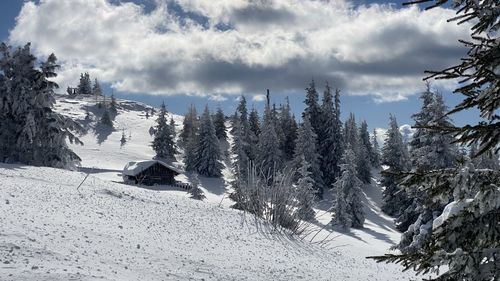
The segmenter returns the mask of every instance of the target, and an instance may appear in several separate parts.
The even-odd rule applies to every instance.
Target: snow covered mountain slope
[[[84,173],[54,169],[0,164],[0,180],[2,187],[0,194],[0,280],[259,280],[404,280],[405,275],[400,273],[398,267],[377,264],[343,247],[332,249],[272,233],[259,221],[236,210],[220,207],[209,202],[202,202],[168,192],[149,190],[107,181],[91,176],[78,188],[85,177]]]
[[[380,212],[381,190],[377,184],[366,186],[364,200],[366,217],[365,228],[344,233],[334,231],[329,227],[331,200],[327,197],[317,207],[317,222],[310,225],[310,234],[301,241],[271,233],[260,221],[228,207],[234,203],[228,197],[232,175],[226,162],[222,180],[200,177],[201,186],[207,197],[204,203],[189,199],[185,191],[173,187],[159,186],[144,188],[121,184],[121,170],[127,162],[150,159],[154,154],[150,146],[152,139],[148,129],[155,124],[156,115],[146,119],[145,112],[149,106],[137,102],[118,100],[118,114],[114,121],[115,130],[107,130],[96,123],[102,113],[92,98],[72,99],[58,96],[56,110],[81,122],[88,131],[81,138],[85,146],[70,146],[82,159],[82,166],[78,172],[24,166],[0,165],[0,280],[92,280],[102,278],[106,280],[353,280],[408,280],[415,276],[411,273],[400,273],[400,266],[379,264],[364,257],[383,254],[398,241],[400,235],[393,227],[392,219]],[[178,133],[181,127],[182,117],[173,115]],[[179,175],[178,180],[189,182],[189,175]],[[120,144],[123,130],[127,138],[125,145]],[[81,187],[76,189],[86,175],[90,175]],[[90,118],[85,119],[87,110]]]

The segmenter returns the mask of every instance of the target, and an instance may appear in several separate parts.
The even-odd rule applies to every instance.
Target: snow
[[[441,215],[434,219],[433,223],[432,224],[432,229],[434,230],[438,228],[446,221],[451,217],[456,215],[469,205],[473,200],[474,199],[467,199],[459,201],[454,201],[445,206],[445,207]]]
[[[130,176],[134,176],[140,173],[150,167],[156,163],[158,163],[163,166],[168,168],[180,174],[183,172],[179,169],[158,160],[144,160],[146,161],[142,161],[134,162],[134,161],[127,163],[123,170],[122,174],[125,175]]]
[[[233,177],[226,158],[222,178],[199,177],[200,187],[207,197],[204,201],[192,200],[184,189],[167,186],[136,186],[122,184],[122,167],[129,162],[138,162],[153,158],[149,128],[155,124],[156,115],[146,119],[145,110],[148,106],[137,102],[118,100],[118,114],[114,122],[115,130],[107,130],[97,125],[98,115],[92,98],[68,99],[58,96],[57,111],[79,120],[89,131],[81,137],[85,146],[70,146],[82,159],[82,167],[75,171],[36,167],[0,164],[0,280],[201,280],[407,280],[416,279],[412,271],[401,272],[402,267],[392,264],[379,264],[364,257],[384,254],[399,241],[400,233],[395,230],[392,218],[381,213],[381,189],[376,178],[373,185],[363,186],[363,200],[366,219],[363,229],[353,229],[349,232],[336,231],[328,225],[330,221],[331,193],[327,192],[324,200],[316,207],[316,221],[310,224],[304,236],[293,237],[276,233],[260,220],[230,207],[234,202],[228,198]],[[181,174],[175,178],[184,182],[191,182],[192,174]],[[119,145],[123,128],[129,138],[124,146]],[[182,117],[173,115],[178,133],[182,123]],[[89,109],[93,120],[85,121],[85,108]],[[234,140],[229,133],[228,146]]]

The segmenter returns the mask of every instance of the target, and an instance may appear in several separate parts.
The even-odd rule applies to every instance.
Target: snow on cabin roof
[[[170,165],[158,160],[144,160],[146,161],[131,162],[127,163],[123,170],[122,174],[125,175],[130,176],[134,176],[140,173],[150,167],[156,163],[157,163],[163,166],[180,174],[182,173],[182,171],[174,166]]]

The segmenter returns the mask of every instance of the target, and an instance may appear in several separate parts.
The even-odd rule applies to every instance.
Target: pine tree
[[[298,135],[296,140],[294,156],[294,166],[297,170],[301,168],[303,158],[309,165],[309,171],[311,175],[313,182],[313,188],[317,197],[322,198],[325,186],[324,185],[322,174],[320,167],[320,158],[317,152],[316,145],[316,135],[313,130],[310,122],[307,115],[298,129]]]
[[[469,159],[471,159],[471,161],[475,168],[479,169],[483,169],[500,170],[500,165],[498,157],[493,153],[490,151],[478,155],[479,149],[478,144],[476,143],[471,145],[469,153]]]
[[[162,103],[159,115],[157,119],[156,131],[154,137],[152,144],[152,147],[156,154],[155,159],[162,159],[167,161],[171,161],[175,160],[176,149],[172,131],[171,126],[167,124],[166,112],[166,108],[164,103]]]
[[[191,178],[191,187],[189,190],[189,192],[191,196],[190,198],[198,200],[202,200],[206,198],[206,197],[204,194],[204,193],[199,186],[200,182],[199,181],[198,175],[195,173],[194,173]]]
[[[298,192],[297,198],[299,202],[297,208],[298,216],[303,220],[310,221],[315,218],[315,212],[313,209],[315,197],[314,181],[311,177],[310,169],[311,165],[307,162],[303,156],[301,158],[301,163],[299,169],[297,170],[298,174],[297,188]]]
[[[118,112],[117,109],[117,102],[115,97],[113,93],[112,93],[111,97],[111,101],[109,106],[109,110],[112,115],[115,116],[116,116]]]
[[[234,183],[235,189],[238,189],[240,185],[242,186],[246,185],[248,170],[251,161],[255,161],[256,155],[256,150],[254,141],[255,137],[251,138],[248,120],[248,113],[246,105],[246,98],[241,95],[239,104],[233,117],[232,124],[233,144],[231,148],[232,153],[236,155],[233,163],[233,167],[236,179]]]
[[[381,164],[388,167],[382,174],[381,184],[384,188],[383,195],[383,204],[381,209],[387,214],[393,216],[400,217],[411,204],[411,200],[409,200],[404,189],[398,185],[397,178],[398,173],[409,171],[409,162],[407,149],[403,142],[401,133],[400,133],[396,118],[391,115],[387,135],[382,151]],[[397,228],[404,231],[415,217],[415,216],[408,211],[406,213],[411,216],[407,218],[401,218],[397,225]]]
[[[303,119],[307,116],[311,123],[314,131],[317,135],[319,133],[321,124],[321,109],[318,103],[319,99],[318,93],[316,89],[314,80],[312,80],[309,85],[306,89],[306,98],[304,102],[305,103],[305,107],[304,111],[302,115]]]
[[[97,100],[97,97],[102,96],[102,90],[99,82],[98,81],[97,77],[94,82],[94,84],[92,88],[92,92],[91,90],[92,95],[96,96],[96,98]]]
[[[253,107],[249,115],[249,128],[252,133],[257,137],[259,136],[260,132],[260,123],[258,113],[256,109],[254,108]]]
[[[192,103],[190,107],[189,107],[188,111],[184,117],[183,124],[183,128],[180,134],[179,139],[179,145],[183,147],[185,147],[189,142],[191,138],[195,135],[197,131],[199,126],[198,123],[198,118],[196,108]],[[151,116],[153,116],[153,108],[151,111]]]
[[[282,153],[279,147],[279,140],[275,128],[275,123],[269,101],[269,92],[267,95],[267,102],[265,107],[264,116],[258,141],[257,150],[256,162],[260,169],[268,184],[272,183],[274,175],[281,169],[282,161]]]
[[[257,112],[254,107],[250,112],[248,121],[249,131],[249,147],[248,152],[250,156],[249,160],[254,161],[257,156],[258,152],[258,148],[257,148],[259,140],[260,132],[260,124],[259,117]]]
[[[196,171],[197,166],[197,156],[196,151],[199,141],[198,137],[199,133],[198,134],[199,128],[197,127],[192,129],[190,132],[191,135],[189,137],[185,146],[185,150],[184,159],[185,170],[189,172],[193,172]]]
[[[370,183],[371,179],[371,165],[373,154],[373,148],[370,141],[370,137],[368,131],[368,127],[366,121],[362,121],[359,131],[359,138],[358,136],[359,144],[358,153],[357,157],[358,177],[365,183]]]
[[[226,140],[227,138],[226,128],[225,123],[225,116],[221,108],[219,107],[214,117],[214,124],[216,132],[216,134],[219,140]]]
[[[332,208],[333,213],[333,218],[331,223],[335,226],[339,226],[345,229],[349,229],[350,227],[357,228],[362,228],[365,220],[362,201],[362,191],[361,189],[362,183],[357,176],[355,157],[354,152],[348,147],[345,151],[342,160],[343,164],[341,165],[342,175],[335,183],[336,195],[334,204]]]
[[[344,125],[344,133],[343,131],[344,139],[344,143],[345,147],[350,146],[354,153],[357,154],[358,146],[359,148],[358,142],[359,144],[358,137],[358,131],[356,123],[354,114],[350,112],[350,114]]]
[[[335,109],[334,122],[333,129],[330,135],[331,138],[333,138],[332,145],[332,151],[331,155],[329,155],[333,157],[329,160],[332,166],[331,167],[332,170],[325,176],[333,176],[332,180],[336,180],[341,175],[340,166],[341,159],[340,155],[343,155],[343,148],[342,123],[340,118],[341,114],[340,107],[340,90],[336,89],[334,101],[335,103]]]
[[[325,186],[331,188],[337,176],[336,169],[339,164],[338,148],[337,146],[341,143],[336,141],[341,139],[340,133],[337,127],[336,112],[333,97],[329,84],[327,83],[324,91],[321,110],[321,114],[322,126],[318,150],[321,157],[321,170],[323,174]]]
[[[280,149],[282,150],[285,161],[289,161],[293,159],[295,146],[295,140],[297,136],[297,125],[292,115],[288,97],[286,97],[285,104],[281,106],[279,116],[279,128],[280,126],[282,136],[280,142]]]
[[[371,162],[372,167],[376,168],[380,168],[380,149],[376,129],[374,129],[373,132],[372,138],[373,152],[371,157],[372,163]]]
[[[197,159],[196,160],[196,169],[200,175],[211,177],[220,177],[223,166],[220,162],[220,152],[219,143],[208,107],[207,105],[201,118],[199,137],[199,141],[198,146],[196,150]]]
[[[420,273],[436,272],[435,280],[498,280],[500,276],[500,206],[499,171],[486,169],[480,170],[475,169],[472,164],[465,162],[460,167],[439,169],[429,173],[424,172],[410,175],[408,181],[412,183],[421,183],[422,189],[436,202],[452,197],[441,214],[432,221],[432,237],[423,242],[416,253],[404,253],[400,255],[387,255],[376,259],[403,264],[407,269],[412,268]],[[497,1],[479,1],[457,0],[452,2],[452,7],[458,11],[450,21],[461,23],[470,23],[472,36],[466,41],[462,41],[469,50],[466,57],[461,60],[459,64],[439,72],[431,72],[432,76],[441,79],[458,79],[462,82],[455,92],[464,95],[464,100],[452,110],[449,114],[477,107],[483,119],[477,124],[467,124],[461,127],[446,125],[430,126],[431,129],[439,131],[443,134],[453,133],[459,143],[469,145],[478,143],[479,147],[476,157],[487,152],[498,158],[499,123],[498,112],[500,96],[500,81],[497,70],[500,64],[498,59],[500,43],[498,29],[498,20],[500,13]],[[445,0],[430,4],[430,8],[447,5],[450,1]]]
[[[451,121],[445,115],[446,111],[446,107],[441,95],[432,92],[428,83],[427,88],[422,94],[421,98],[423,101],[421,111],[413,116],[417,129],[415,133],[418,139],[414,139],[410,142],[411,154],[411,160],[414,172],[430,172],[437,169],[443,169],[453,167],[457,158],[457,150],[452,143],[454,140],[450,135],[444,134],[424,128],[426,126],[451,126]],[[414,205],[411,210],[413,216],[419,215],[403,234],[398,247],[403,253],[409,253],[416,252],[426,240],[430,238],[431,234],[432,221],[444,209],[444,204],[439,202],[433,202],[428,194],[421,189],[421,184],[405,184],[405,188]]]
[[[77,93],[80,95],[92,95],[92,85],[89,74],[87,73],[82,73],[80,76],[80,81],[78,86],[77,87]]]
[[[72,168],[79,163],[80,159],[66,144],[66,139],[73,143],[83,144],[72,132],[82,133],[83,129],[78,123],[53,111],[55,102],[53,90],[59,86],[49,79],[57,76],[56,71],[59,66],[55,55],[51,54],[41,65],[39,69],[35,68],[36,58],[31,54],[30,43],[13,51],[10,47],[2,43],[0,49],[0,162],[18,162],[35,165],[63,168]]]
[[[100,124],[104,125],[108,127],[113,128],[113,122],[110,115],[109,111],[106,107],[103,112],[103,114],[100,120]]]

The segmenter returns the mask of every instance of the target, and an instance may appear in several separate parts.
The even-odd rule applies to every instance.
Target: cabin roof
[[[135,176],[157,163],[163,166],[168,169],[180,174],[183,172],[181,170],[171,165],[167,164],[164,162],[157,160],[146,160],[144,161],[130,162],[126,164],[126,165],[123,170],[122,174],[124,175],[131,176]]]

